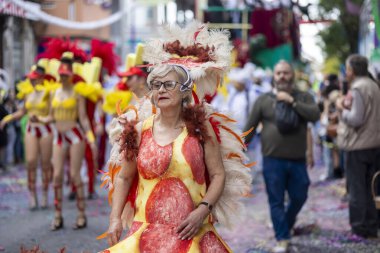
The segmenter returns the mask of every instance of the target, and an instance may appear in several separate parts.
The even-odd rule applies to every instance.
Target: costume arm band
[[[2,121],[3,122],[6,124],[12,121],[13,120],[13,116],[14,115],[10,114],[6,116],[5,116]]]
[[[88,142],[93,143],[95,142],[95,137],[92,131],[90,130],[86,132],[86,135]]]

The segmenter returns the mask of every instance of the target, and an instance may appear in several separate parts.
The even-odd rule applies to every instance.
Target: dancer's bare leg
[[[84,157],[85,147],[85,142],[81,142],[70,146],[70,173],[72,181],[76,188],[77,197],[76,197],[78,212],[77,220],[75,226],[74,224],[74,229],[78,229],[86,227],[85,204],[85,200],[83,183],[81,177],[80,171]]]
[[[53,135],[49,134],[49,135],[43,138],[40,138],[39,143],[41,157],[42,179],[42,184],[43,194],[41,204],[41,208],[47,208],[48,202],[48,193],[49,183],[51,179],[52,175],[51,176],[52,170],[52,152],[53,144],[52,146],[53,139]]]
[[[29,203],[29,207],[31,211],[36,210],[38,203],[36,191],[36,172],[38,161],[38,155],[39,151],[38,138],[34,136],[29,133],[25,133],[25,151],[26,165],[27,173],[28,189],[30,193]]]
[[[64,162],[67,155],[67,148],[61,145],[55,144],[53,146],[53,154],[52,159],[54,171],[53,174],[54,196],[55,212],[55,217],[51,227],[52,230],[56,230],[62,228],[63,224],[62,211],[62,202],[63,180]]]

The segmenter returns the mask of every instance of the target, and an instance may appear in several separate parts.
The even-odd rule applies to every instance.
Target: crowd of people
[[[65,162],[69,160],[68,173],[77,203],[78,215],[73,228],[80,229],[87,227],[84,183],[80,172],[86,153],[90,154],[86,160],[90,171],[88,196],[93,197],[96,171],[99,159],[99,138],[106,130],[111,146],[108,162],[98,168],[104,170],[103,180],[109,189],[109,200],[112,206],[109,229],[102,237],[107,237],[110,248],[102,252],[134,252],[138,249],[143,252],[155,249],[170,249],[173,253],[185,248],[206,252],[209,247],[223,253],[232,251],[220,237],[213,226],[216,221],[229,226],[240,207],[239,197],[249,195],[253,176],[260,176],[247,170],[249,160],[256,162],[255,171],[262,171],[268,197],[269,209],[277,242],[273,252],[286,252],[298,215],[307,199],[310,182],[307,167],[313,167],[316,159],[323,160],[325,171],[324,181],[346,177],[351,232],[365,238],[376,238],[380,222],[371,191],[371,181],[380,167],[380,87],[378,82],[368,71],[368,59],[359,55],[352,55],[347,59],[344,75],[329,74],[314,90],[309,80],[299,81],[291,63],[281,60],[274,66],[273,71],[263,69],[251,63],[230,69],[230,47],[226,33],[208,32],[207,27],[193,24],[185,28],[176,27],[166,30],[168,36],[160,40],[153,40],[144,45],[143,60],[130,65],[126,71],[118,74],[121,80],[115,87],[117,93],[127,92],[123,98],[127,105],[114,104],[110,122],[105,129],[95,115],[105,116],[97,104],[106,103],[101,92],[94,88],[88,93],[89,86],[80,86],[86,81],[74,72],[75,56],[71,51],[61,55],[56,78],[50,76],[42,64],[37,63],[27,75],[17,97],[23,101],[18,106],[10,91],[6,98],[3,91],[0,112],[0,166],[4,169],[7,146],[17,151],[15,159],[21,159],[25,152],[30,211],[48,207],[48,185],[53,184],[55,213],[51,226],[52,231],[61,229],[64,224],[62,205]],[[39,164],[42,170],[42,200],[39,204],[36,188],[36,171]],[[130,226],[130,235],[119,243],[121,232]],[[323,150],[319,159],[312,150],[317,147]],[[218,87],[223,78],[226,83],[224,87]],[[92,113],[88,112],[88,103],[92,103]],[[26,123],[17,123],[26,116]],[[21,142],[25,149],[19,148]]]

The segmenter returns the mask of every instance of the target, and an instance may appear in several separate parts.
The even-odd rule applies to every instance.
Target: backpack
[[[286,135],[286,134],[290,134],[295,132],[299,129],[300,123],[300,118],[296,111],[294,109],[292,105],[283,101],[276,101],[275,108],[275,122],[280,133]]]

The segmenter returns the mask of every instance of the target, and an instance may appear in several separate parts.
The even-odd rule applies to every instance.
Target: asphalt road
[[[27,202],[26,175],[24,168],[20,166],[11,168],[7,173],[0,174],[0,253],[18,253],[22,245],[29,249],[37,245],[45,252],[50,253],[60,252],[60,249],[65,248],[67,253],[82,253],[97,252],[108,247],[105,240],[97,241],[96,237],[107,230],[109,209],[106,196],[106,191],[97,187],[98,199],[87,201],[87,208],[88,228],[76,232],[70,227],[75,223],[76,213],[76,202],[69,202],[65,196],[63,204],[64,229],[54,232],[49,231],[49,227],[53,217],[53,209],[52,205],[53,195],[50,191],[50,208],[46,210],[29,211]],[[290,250],[291,253],[367,253],[380,253],[380,241],[366,240],[352,236],[349,231],[347,203],[341,201],[344,191],[344,180],[325,182],[319,180],[323,169],[315,169],[310,172],[312,182],[307,203],[298,217],[297,226],[299,235],[292,238]],[[274,245],[273,233],[269,216],[267,201],[261,175],[257,174],[253,191],[254,197],[245,200],[246,212],[236,224],[235,229],[231,230],[217,226],[217,229],[225,240],[236,253],[261,253],[270,252],[270,248]],[[69,191],[66,186],[64,196],[68,195]]]

